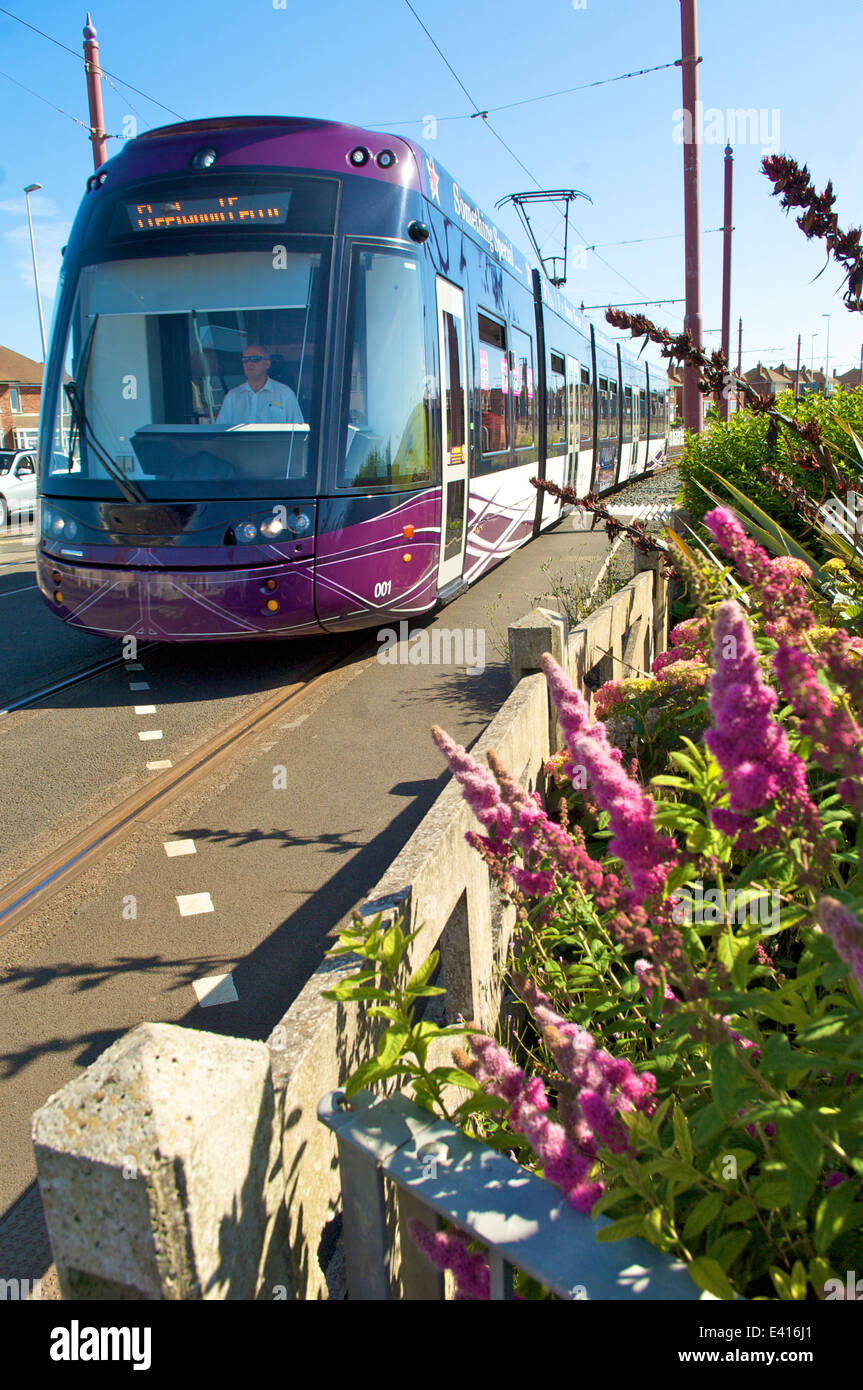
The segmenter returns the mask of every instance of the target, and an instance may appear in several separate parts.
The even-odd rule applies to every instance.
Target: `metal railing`
[[[598,1244],[597,1235],[611,1220],[575,1213],[553,1185],[399,1095],[380,1100],[363,1091],[346,1104],[343,1091],[333,1091],[319,1103],[318,1118],[336,1136],[343,1197],[343,1240],[349,1298],[353,1301],[444,1298],[444,1280],[414,1247],[406,1226],[413,1216],[436,1228],[443,1219],[488,1247],[491,1300],[512,1299],[514,1270],[522,1270],[562,1300],[695,1300],[712,1298],[695,1287],[684,1265],[635,1237]],[[397,1221],[388,1223],[389,1186],[395,1189]]]

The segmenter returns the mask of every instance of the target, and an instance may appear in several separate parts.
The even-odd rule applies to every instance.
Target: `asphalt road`
[[[427,732],[437,722],[470,747],[510,691],[503,644],[507,625],[550,588],[548,571],[578,563],[594,573],[608,549],[604,535],[575,532],[564,523],[519,552],[421,628],[484,635],[485,667],[380,663],[374,634],[356,651],[356,637],[325,641],[344,663],[161,812],[140,818],[127,838],[0,938],[0,1101],[4,1117],[0,1174],[0,1221],[36,1176],[28,1130],[32,1111],[129,1028],[141,1020],[167,1021],[239,1036],[265,1038],[320,961],[335,923],[373,886],[440,793],[448,773]],[[313,642],[153,648],[140,657],[143,671],[114,670],[0,719],[0,884],[10,879],[153,775],[146,761],[179,758],[285,682],[302,678],[322,649]],[[0,666],[3,693],[32,688],[110,653],[111,644],[70,632],[52,618],[32,588],[32,559],[0,553]],[[138,732],[156,729],[163,739],[141,742]],[[135,705],[156,706],[151,713],[135,714]]]

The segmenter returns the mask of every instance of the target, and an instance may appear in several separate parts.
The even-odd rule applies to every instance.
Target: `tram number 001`
[[[374,597],[377,599],[386,597],[391,594],[392,586],[392,580],[377,582],[374,587]]]

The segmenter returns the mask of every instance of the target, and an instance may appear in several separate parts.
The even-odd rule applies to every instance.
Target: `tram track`
[[[127,659],[121,654],[90,666],[86,667],[59,680],[0,706],[0,718],[22,709],[38,703],[61,691],[85,682],[107,671],[123,666]],[[138,655],[155,650],[158,644],[148,643],[137,647]]]
[[[347,651],[321,657],[305,676],[274,693],[227,725],[154,781],[137,790],[0,889],[0,938],[6,934],[30,913],[131,832],[135,826],[150,819],[212,769],[245,740],[301,699],[308,696],[367,649],[371,656],[376,646],[365,636]],[[57,685],[54,689],[98,673],[94,670]],[[99,669],[123,663],[103,663]]]

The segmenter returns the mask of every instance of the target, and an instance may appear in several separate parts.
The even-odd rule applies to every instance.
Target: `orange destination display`
[[[126,203],[125,208],[133,231],[153,231],[187,227],[204,228],[210,226],[258,223],[282,223],[286,221],[290,200],[290,192],[282,191],[278,194],[226,195],[204,198],[197,197],[165,202],[153,201]]]

